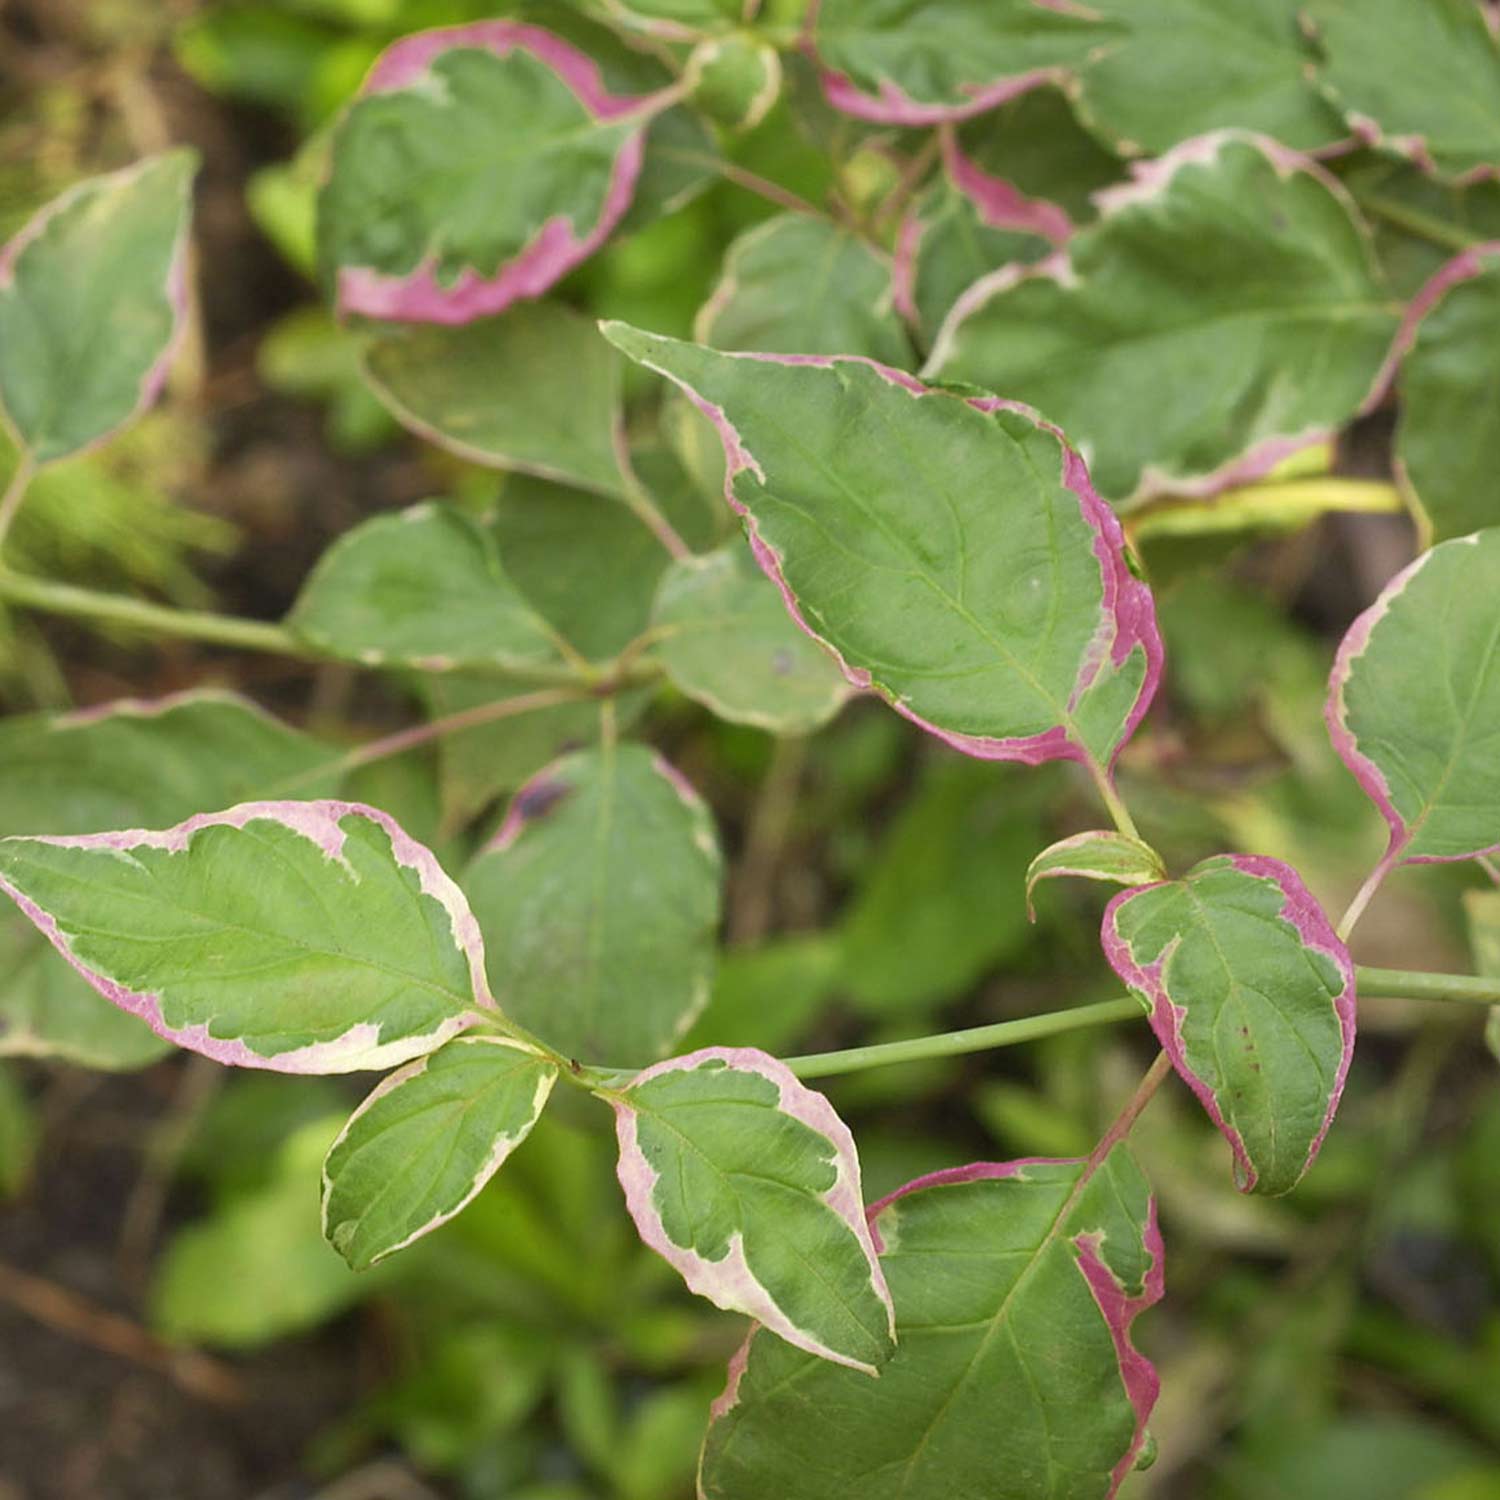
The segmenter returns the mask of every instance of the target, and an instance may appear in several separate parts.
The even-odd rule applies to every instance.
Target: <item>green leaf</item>
[[[925,125],[979,114],[1042,82],[1058,80],[1116,34],[1115,28],[1095,24],[1091,11],[1062,4],[1039,5],[1026,0],[858,0],[820,0],[812,37],[828,99],[836,108],[863,119],[908,126]]]
[[[221,813],[199,815],[164,832],[129,831],[66,837],[14,837],[0,840],[0,884],[61,953],[102,994],[170,1040],[221,1062],[291,1072],[342,1072],[391,1066],[432,1050],[474,1020],[476,1010],[494,1007],[484,981],[482,946],[463,896],[426,849],[410,840],[388,816],[357,804],[325,802],[251,802]]]
[[[907,320],[919,334],[925,348],[930,348],[944,319],[965,292],[984,277],[1008,264],[1037,262],[1050,252],[1050,244],[1036,233],[988,225],[975,197],[963,192],[946,176],[921,198],[902,224],[893,271],[893,297]]]
[[[684,1052],[710,1046],[755,1047],[778,1054],[808,1034],[838,983],[841,960],[840,945],[834,936],[822,932],[789,934],[755,948],[731,948],[721,956],[710,1002],[679,1045]]]
[[[73,714],[15,716],[0,722],[0,833],[94,834],[111,828],[171,824],[197,812],[292,788],[312,795],[331,789],[329,777],[318,772],[333,752],[278,722],[251,703],[226,693],[199,691],[150,702],[127,700]],[[163,1055],[170,1047],[137,1018],[114,1007],[53,951],[43,936],[19,912],[5,912],[0,923],[0,1055],[49,1057],[99,1069],[135,1069]]]
[[[872,1375],[891,1357],[895,1335],[890,1299],[864,1217],[858,1161],[852,1138],[825,1098],[802,1085],[781,1063],[753,1049],[711,1048],[661,1063],[636,1076],[611,1102],[616,1112],[620,1181],[641,1238],[680,1272],[690,1289],[728,1310],[746,1313],[783,1339],[812,1354]]]
[[[44,208],[0,253],[0,404],[18,439],[40,465],[68,456],[104,439],[140,413],[159,394],[182,327],[188,294],[186,260],[195,153],[174,150],[113,174],[84,181]]]
[[[1355,1041],[1354,971],[1346,949],[1296,872],[1282,862],[1259,856],[1223,855],[1200,862],[1182,879],[1120,893],[1106,910],[1103,931],[1104,952],[1118,975],[1147,1006],[1159,1042],[1232,1148],[1236,1186],[1275,1195],[1289,1191],[1313,1163],[1339,1102]]]
[[[1264,474],[1293,451],[1327,439],[1376,396],[1401,313],[1373,260],[1368,234],[1342,190],[1322,169],[1262,138],[1222,134],[1187,143],[1145,169],[1130,186],[1100,196],[1102,220],[1077,234],[1057,257],[1029,270],[1003,269],[975,286],[950,313],[926,373],[971,382],[1030,403],[1059,423],[1088,458],[1095,484],[1108,499],[1125,502],[1157,491],[1202,492]]]
[[[1026,873],[1027,911],[1034,921],[1033,897],[1036,885],[1042,880],[1069,876],[1133,887],[1166,881],[1167,873],[1159,854],[1140,840],[1117,832],[1096,830],[1077,834],[1054,843],[1033,859]]]
[[[646,124],[670,98],[618,96],[608,91],[597,64],[577,47],[538,27],[496,20],[426,31],[401,39],[382,54],[335,136],[332,170],[319,204],[320,252],[341,310],[383,319],[457,323],[500,312],[513,301],[537,296],[602,245],[628,209],[642,165]]]
[[[288,628],[319,652],[369,665],[415,667],[428,672],[492,669],[518,671],[560,662],[555,634],[527,603],[504,572],[495,542],[482,526],[452,506],[429,502],[364,522],[337,540],[324,554],[303,587],[287,620]]]
[[[1419,319],[1412,345],[1400,368],[1401,407],[1395,450],[1402,475],[1426,518],[1433,540],[1445,540],[1500,521],[1500,499],[1495,493],[1494,476],[1500,463],[1500,437],[1487,412],[1500,417],[1496,395],[1497,337],[1500,333],[1500,248],[1467,252],[1449,263],[1412,306]]]
[[[1464,911],[1476,972],[1482,976],[1500,978],[1500,890],[1469,890],[1463,894]],[[1493,1057],[1500,1061],[1500,1006],[1491,1006],[1486,1017],[1485,1042]]]
[[[912,348],[893,306],[890,265],[867,241],[831,221],[788,212],[762,222],[735,240],[726,255],[722,277],[694,324],[697,341],[721,349],[789,353],[863,355],[900,368],[912,362]]]
[[[490,529],[499,545],[507,573],[531,605],[574,650],[593,661],[613,657],[647,629],[656,591],[670,560],[657,537],[629,509],[599,496],[524,477],[508,479],[490,517]]]
[[[614,496],[623,488],[615,447],[621,416],[620,362],[589,321],[559,303],[539,302],[458,327],[418,326],[382,330],[365,348],[363,368],[373,391],[406,427],[468,461],[502,469],[516,469]]]
[[[844,955],[842,980],[861,1010],[879,1016],[929,1014],[960,996],[1026,946],[1028,938],[1023,892],[1027,861],[1043,835],[1042,794],[1057,788],[1022,779],[1020,774],[946,757],[933,763],[871,857],[862,863],[859,881],[838,934]]]
[[[1320,77],[1357,136],[1449,179],[1473,179],[1500,171],[1500,50],[1486,6],[1474,0],[1427,0],[1414,6],[1403,0],[1304,0],[1303,6],[1327,57]]]
[[[605,333],[633,359],[673,379],[716,416],[729,460],[729,499],[748,519],[754,550],[805,628],[835,651],[852,683],[878,691],[901,713],[970,755],[1035,763],[1052,758],[1080,759],[1102,777],[1150,702],[1160,671],[1160,647],[1149,592],[1129,571],[1118,522],[1089,486],[1082,462],[1032,413],[992,399],[965,400],[862,360],[728,355],[608,323]]]
[[[175,1235],[158,1266],[151,1292],[151,1324],[168,1340],[245,1349],[312,1328],[380,1288],[384,1273],[358,1278],[323,1240],[310,1181],[342,1121],[338,1114],[310,1121],[287,1139],[275,1157],[270,1181],[253,1191],[238,1194],[212,1216],[189,1225]]]
[[[897,1313],[898,1349],[874,1384],[755,1332],[731,1364],[728,1387],[716,1405],[699,1472],[703,1500],[896,1500],[1025,1496],[1027,1500],[1103,1500],[1114,1495],[1141,1450],[1158,1386],[1155,1370],[1130,1342],[1131,1322],[1163,1295],[1163,1253],[1151,1191],[1122,1144],[1100,1162],[1029,1161],[961,1167],[912,1182],[870,1210]]]
[[[722,718],[783,734],[804,734],[821,727],[837,713],[851,693],[833,658],[793,622],[773,583],[757,567],[748,549],[738,541],[712,554],[676,561],[664,576],[656,601],[652,624],[662,634],[656,651],[668,676],[680,690]]]
[[[530,1131],[544,1107],[557,1076],[555,1065],[524,1046],[498,1037],[477,1035],[457,1038],[386,1077],[352,1115],[330,1149],[323,1168],[323,1223],[325,1236],[355,1270],[365,1270],[451,1219],[478,1193]]]
[[[1116,29],[1116,39],[1099,49],[1079,74],[1079,109],[1092,127],[1126,154],[1160,154],[1189,137],[1231,126],[1261,132],[1296,150],[1310,151],[1340,143],[1345,134],[1338,116],[1317,91],[1312,80],[1312,53],[1299,23],[1304,0],[1236,0],[1231,4],[1200,0],[1091,0],[1089,8]]]
[[[602,18],[623,26],[675,40],[689,39],[705,32],[723,31],[738,24],[744,12],[744,0],[584,0],[585,4],[601,13]]]
[[[1386,819],[1391,834],[1386,867],[1405,861],[1455,860],[1500,849],[1500,765],[1492,751],[1500,730],[1500,649],[1495,602],[1500,595],[1500,528],[1440,543],[1392,579],[1375,603],[1354,622],[1339,649],[1329,686],[1326,720],[1335,749]]]
[[[1092,195],[1122,178],[1125,165],[1079,125],[1065,93],[1055,88],[1037,88],[960,126],[944,142],[946,168],[951,179],[981,207],[985,221],[998,228],[1027,229],[1060,243],[1068,237],[1073,227],[1097,217]]]
[[[463,883],[484,935],[491,984],[507,1013],[573,1059],[614,1065],[636,1066],[661,1056],[708,1002],[721,900],[722,863],[710,814],[696,794],[671,768],[643,746],[628,744],[575,753],[546,768],[517,794],[496,837],[467,870]]]

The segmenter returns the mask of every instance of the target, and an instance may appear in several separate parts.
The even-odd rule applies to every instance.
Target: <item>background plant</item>
[[[1240,46],[1210,45],[1176,6],[1060,11],[822,4],[817,14],[642,6],[373,17],[399,38],[234,7],[181,33],[182,58],[226,89],[255,37],[305,70],[274,85],[315,120],[373,60],[362,94],[252,196],[279,243],[319,271],[342,325],[300,312],[264,350],[266,375],[330,395],[335,436],[360,446],[402,423],[463,463],[438,469],[451,496],[353,526],[318,561],[281,624],[183,611],[6,569],[0,593],[14,607],[373,672],[420,704],[425,721],[347,750],[211,692],[7,725],[3,878],[29,917],[125,1010],[210,1058],[293,1072],[396,1066],[344,1129],[314,1110],[173,1256],[158,1287],[164,1327],[232,1342],[318,1317],[357,1293],[299,1230],[294,1195],[322,1153],[328,1236],[365,1268],[457,1213],[550,1106],[583,1134],[544,1128],[478,1201],[496,1227],[527,1221],[524,1160],[548,1150],[582,1183],[599,1162],[574,1086],[614,1106],[626,1199],[644,1239],[710,1300],[761,1320],[708,1437],[705,1494],[839,1493],[876,1472],[892,1490],[1108,1494],[1132,1484],[1157,1381],[1127,1327],[1162,1291],[1155,1199],[1123,1140],[1173,1062],[1227,1139],[1241,1189],[1284,1193],[1311,1164],[1344,1091],[1361,995],[1491,1001],[1491,984],[1417,971],[1399,941],[1357,975],[1343,943],[1386,877],[1408,862],[1483,860],[1495,847],[1493,575],[1485,457],[1487,224],[1496,44],[1480,5],[1391,10],[1375,51],[1345,5],[1235,8]],[[176,153],[80,186],[14,240],[0,315],[0,393],[18,445],[1,517],[154,396],[184,323],[187,157]],[[1324,701],[1316,642],[1222,567],[1234,548],[1335,512],[1406,502],[1432,547],[1352,626]],[[699,1420],[695,1389],[667,1387],[626,1436],[585,1348],[527,1366],[537,1341],[503,1320],[490,1347],[457,1317],[423,1373],[504,1364],[513,1386],[475,1427],[508,1432],[549,1390],[594,1482],[645,1495],[678,1481],[648,1463]],[[1485,1182],[1481,1128],[1453,1154],[1412,1155],[1453,1032],[1442,1022],[1366,1108],[1389,1126],[1304,1222],[1388,1211],[1456,1223]],[[1000,966],[1100,983],[1089,894],[1034,893],[1049,926],[1029,945],[1023,911],[1039,880],[1064,874],[1127,886],[1104,913],[1105,956],[1150,1011],[1163,1057],[1099,1111],[1080,1029],[1141,1015],[1135,1000],[1023,1003],[1014,1020],[949,1032],[933,1016]],[[853,1142],[825,1101],[795,1081],[904,1064],[836,1097],[878,1123],[903,1098],[970,1100],[1004,1143],[1058,1163],[967,1166],[954,1138],[922,1145],[865,1227]],[[9,1049],[122,1067],[160,1051],[15,921]],[[1349,1424],[1295,1430],[1246,1369],[1237,1457],[1215,1480],[1231,1495],[1352,1475]],[[1482,1356],[1348,1314],[1317,1346],[1390,1363],[1488,1440]],[[804,782],[822,777],[807,833],[858,886],[833,934],[765,939]],[[779,736],[744,831],[729,958],[713,991],[722,867],[711,813],[648,739],[710,779],[766,748],[745,730]],[[1493,1483],[1484,1455],[1454,1436],[1402,1428],[1378,1451],[1391,1494]],[[202,1289],[229,1256],[280,1239],[311,1267],[259,1321]],[[894,782],[911,737],[864,702],[813,741],[855,688],[942,739],[872,862],[850,827]],[[1202,1242],[1296,1255],[1292,1221],[1222,1199],[1206,1213],[1196,1155],[1177,1206]],[[1400,389],[1394,487],[1331,474],[1333,435],[1387,405]],[[1040,1038],[1059,1049],[1032,1082],[958,1088],[939,1059]],[[421,1438],[430,1387],[378,1416],[434,1468],[472,1461],[460,1423]],[[862,1047],[780,1063],[834,995],[872,1028]],[[783,210],[706,256],[716,177]],[[1151,1176],[1172,1184],[1195,1124],[1162,1102]],[[846,1418],[836,1438],[777,1397],[810,1386]],[[683,1341],[645,1349],[591,1306],[638,1365],[685,1360]],[[1311,1261],[1309,1300],[1354,1274],[1344,1250]],[[1300,1332],[1278,1298],[1263,1318],[1283,1359]],[[522,1279],[567,1260],[566,1235],[517,1262]],[[1006,1248],[976,1281],[925,1267]],[[1477,882],[1465,900],[1484,966],[1489,894]],[[1372,1187],[1408,1162],[1415,1211]],[[1165,657],[1173,699],[1120,756],[1156,694]],[[1088,458],[1092,484],[1056,429],[984,392],[1037,406]],[[974,761],[1074,762],[1076,776],[963,763]],[[1336,934],[1313,893],[1350,896]],[[1441,92],[1411,87],[1417,61],[1451,81]],[[1227,757],[1230,791],[1188,769]],[[1386,818],[1383,857],[1358,787]],[[1261,1301],[1249,1275],[1224,1314]],[[741,731],[706,731],[690,703]],[[982,1330],[933,1340],[935,1320]]]

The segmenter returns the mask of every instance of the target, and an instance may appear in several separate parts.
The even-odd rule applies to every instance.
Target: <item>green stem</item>
[[[786,1064],[801,1078],[815,1078],[845,1073],[869,1067],[963,1055],[1033,1041],[1065,1032],[1145,1016],[1141,1004],[1132,998],[1121,998],[969,1029],[788,1059]]]
[[[0,498],[0,547],[2,547],[11,525],[22,504],[37,469],[36,463],[30,451],[22,449],[16,467]]]
[[[1445,220],[1403,203],[1377,194],[1356,194],[1356,201],[1363,210],[1416,237],[1424,239],[1442,248],[1460,253],[1484,242],[1483,238]]]
[[[1357,988],[1363,997],[1420,999],[1491,1006],[1500,1004],[1500,979],[1433,972],[1391,970],[1361,966],[1356,969]]]
[[[872,1067],[958,1056],[1020,1044],[1079,1029],[1145,1017],[1141,1004],[1133,998],[1121,998],[969,1029],[787,1059],[788,1066],[801,1078],[833,1076]],[[1500,1005],[1500,978],[1482,978],[1463,975],[1360,967],[1356,969],[1357,990],[1364,997],[1419,999],[1492,1006]]]
[[[658,541],[674,561],[683,561],[692,558],[692,552],[666,517],[635,473],[630,460],[629,447],[623,425],[616,424],[614,442],[617,463],[624,485],[623,497],[627,505]]]
[[[1129,811],[1114,785],[1110,774],[1091,758],[1087,761],[1087,767],[1104,804],[1119,832],[1140,843],[1139,832]]]
[[[152,634],[313,661],[329,660],[281,625],[206,612],[186,610],[17,573],[0,566],[0,602],[77,619],[93,621]],[[645,664],[617,673],[610,662],[583,669],[583,665],[509,667],[495,675],[539,687],[583,687],[600,694],[656,678],[658,669]]]

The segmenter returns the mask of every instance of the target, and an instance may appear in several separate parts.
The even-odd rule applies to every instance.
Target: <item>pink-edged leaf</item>
[[[1163,1295],[1163,1252],[1153,1196],[1127,1149],[1119,1144],[1100,1160],[980,1163],[920,1178],[873,1206],[869,1212],[897,1313],[898,1349],[873,1383],[755,1332],[730,1364],[728,1387],[715,1405],[700,1468],[700,1496],[716,1500],[914,1500],[918,1497],[1023,1497],[1027,1500],[1109,1500],[1145,1446],[1145,1425],[1158,1394],[1157,1373],[1131,1342],[1131,1324]]]
[[[1118,520],[1090,486],[1086,468],[1058,431],[1027,408],[992,397],[965,399],[863,359],[723,353],[609,323],[605,334],[630,357],[679,384],[719,430],[727,458],[726,498],[746,518],[753,550],[800,625],[834,653],[852,684],[879,692],[896,710],[968,755],[1036,764],[1054,758],[1074,759],[1106,771],[1146,711],[1161,674],[1161,646],[1150,592],[1130,569]]]
[[[1500,528],[1492,528],[1439,544],[1399,573],[1349,629],[1339,649],[1331,676],[1326,718],[1334,748],[1385,817],[1391,834],[1384,868],[1400,863],[1457,860],[1500,849],[1500,764],[1494,752],[1500,731]]]
[[[1067,0],[839,0],[819,0],[811,39],[829,103],[839,110],[862,119],[903,126],[920,126],[974,117],[1043,84],[1063,81],[1098,47],[1118,37],[1118,28],[1100,25],[1092,10]]]
[[[890,1358],[895,1339],[890,1298],[864,1215],[858,1161],[852,1137],[825,1097],[802,1085],[783,1064],[755,1049],[715,1047],[648,1067],[611,1098],[616,1113],[620,1182],[641,1238],[680,1272],[690,1289],[726,1309],[744,1313],[809,1354],[871,1375]]]
[[[1081,878],[1132,887],[1162,882],[1168,877],[1159,853],[1140,840],[1112,830],[1096,830],[1076,834],[1052,844],[1033,859],[1025,875],[1028,915],[1035,921],[1033,899],[1036,885],[1042,880],[1066,877]]]
[[[103,441],[149,406],[161,390],[185,325],[191,189],[198,159],[193,151],[179,150],[152,157],[122,171],[84,181],[45,207],[0,252],[0,400],[6,421],[35,462],[43,464],[75,454]]]
[[[644,161],[645,133],[652,117],[673,102],[669,92],[619,96],[607,90],[598,63],[570,43],[536,25],[490,19],[421,32],[398,41],[380,56],[334,138],[332,174],[320,200],[320,250],[341,310],[389,320],[460,323],[501,311],[517,299],[535,298],[600,247],[628,210]]]
[[[174,1043],[224,1063],[292,1072],[341,1072],[388,1067],[432,1050],[471,1024],[481,1010],[496,1015],[486,984],[480,932],[461,893],[431,854],[381,811],[348,802],[250,802],[224,812],[195,816],[169,830],[0,839],[0,885],[76,970],[107,998]]]
[[[1031,403],[1061,425],[1085,456],[1099,492],[1115,503],[1135,502],[1160,493],[1204,495],[1263,476],[1292,454],[1322,442],[1381,397],[1389,381],[1388,355],[1403,314],[1375,259],[1369,231],[1344,188],[1322,167],[1264,136],[1226,130],[1194,139],[1135,171],[1135,181],[1094,195],[1101,217],[1043,262],[1003,267],[970,288],[949,311],[923,375],[976,384]]]
[[[1114,971],[1146,1003],[1157,1039],[1232,1148],[1236,1186],[1269,1194],[1288,1192],[1312,1164],[1338,1106],[1356,1040],[1354,970],[1346,948],[1296,872],[1282,862],[1260,856],[1223,855],[1204,860],[1181,879],[1122,892],[1106,908],[1101,941]]]
[[[521,1043],[490,1035],[461,1036],[387,1076],[356,1110],[330,1148],[323,1169],[323,1233],[355,1270],[365,1270],[445,1223],[469,1203],[528,1134],[543,1110],[558,1075],[555,1063]]]

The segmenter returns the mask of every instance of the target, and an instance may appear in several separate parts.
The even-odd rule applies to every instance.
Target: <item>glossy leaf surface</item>
[[[1062,426],[1085,455],[1099,492],[1117,502],[1159,491],[1200,492],[1263,474],[1291,453],[1325,439],[1372,400],[1401,315],[1372,258],[1368,234],[1345,195],[1321,169],[1262,138],[1222,135],[1191,141],[1139,173],[1136,183],[1101,196],[1101,222],[1078,233],[1057,257],[1028,270],[1003,269],[973,288],[950,313],[928,366],[929,375],[976,384],[1031,403]]]
[[[1500,848],[1500,764],[1493,751],[1500,734],[1500,639],[1496,602],[1500,595],[1500,528],[1441,543],[1397,575],[1345,635],[1332,672],[1327,709],[1328,728],[1336,750],[1382,813],[1390,829],[1389,862],[1461,859]]]
[[[1158,1385],[1153,1367],[1129,1342],[1132,1320],[1162,1296],[1163,1258],[1151,1191],[1124,1147],[1119,1145],[1093,1172],[1085,1162],[1032,1160],[964,1167],[916,1180],[870,1210],[897,1313],[898,1349],[875,1383],[821,1362],[756,1331],[734,1360],[705,1445],[699,1482],[706,1500],[904,1500],[921,1495],[973,1500],[1022,1495],[1029,1500],[1104,1500],[1115,1493],[1138,1453]]]
[[[1423,292],[1414,307],[1423,313],[1400,369],[1401,409],[1397,440],[1397,457],[1403,478],[1422,509],[1435,541],[1463,535],[1500,522],[1500,496],[1494,480],[1500,469],[1500,405],[1496,385],[1497,350],[1500,346],[1500,246],[1468,253],[1449,263]]]
[[[1062,76],[1111,36],[1111,29],[1096,25],[1085,7],[1030,0],[820,0],[813,35],[816,56],[825,70],[824,87],[834,107],[865,119],[900,125],[926,125],[981,113],[1026,90]]]
[[[86,180],[45,207],[0,252],[0,403],[15,435],[40,465],[63,458],[103,439],[140,413],[160,393],[188,303],[186,263],[194,153],[175,151],[147,159],[123,171]]]
[[[426,849],[412,841],[383,813],[347,802],[251,802],[221,813],[199,815],[164,832],[129,831],[65,837],[14,837],[0,840],[0,886],[99,993],[177,1044],[225,1063],[293,1072],[342,1072],[390,1066],[431,1050],[466,1025],[477,1007],[489,1004],[478,932],[462,896]]]
[[[663,578],[653,613],[653,624],[662,634],[656,651],[668,676],[680,690],[724,719],[784,734],[807,734],[833,718],[851,691],[831,656],[795,625],[774,585],[766,578],[743,543],[733,543],[717,552],[676,562]]]
[[[565,40],[534,26],[496,19],[417,33],[395,43],[379,59],[334,139],[332,172],[319,203],[321,258],[335,280],[339,308],[382,319],[459,323],[501,311],[515,300],[536,297],[601,245],[628,209],[641,168],[651,100],[609,93],[594,60]]]
[[[322,557],[305,584],[288,619],[289,628],[319,651],[368,665],[411,666],[430,671],[517,669],[559,661],[555,636],[505,575],[494,540],[481,525],[454,507],[425,502],[393,515],[372,518],[340,537]]]
[[[1354,131],[1372,144],[1405,157],[1450,180],[1500,174],[1500,46],[1484,0],[1424,0],[1420,5],[1401,0],[1307,0],[1304,6],[1326,57],[1320,76]]]
[[[572,754],[548,767],[518,792],[495,839],[468,869],[463,881],[484,935],[492,987],[506,1012],[568,1056],[587,1062],[637,1066],[661,1057],[707,1002],[712,978],[722,876],[721,858],[709,811],[683,779],[645,747],[629,744]]]
[[[1077,834],[1054,843],[1033,859],[1027,871],[1026,884],[1028,908],[1032,905],[1036,885],[1043,880],[1065,877],[1075,877],[1132,887],[1164,881],[1168,875],[1158,853],[1138,839],[1111,830],[1097,830]]]
[[[478,320],[461,327],[417,326],[384,330],[364,350],[364,371],[374,391],[406,427],[464,459],[492,467],[525,471],[606,494],[619,494],[622,483],[616,457],[616,430],[621,421],[619,380],[620,362],[589,321],[559,304],[543,302],[515,307],[502,316]]]
[[[328,748],[284,726],[247,701],[228,694],[202,691],[151,701],[127,700],[73,714],[14,716],[0,723],[0,834],[80,834],[127,826],[172,824],[199,809],[226,806],[254,796],[293,790],[313,796],[330,789],[330,778],[318,771],[332,757]],[[51,1057],[98,1069],[136,1068],[166,1053],[170,1045],[135,1017],[110,1004],[52,949],[40,931],[9,906],[0,916],[0,1055]]]
[[[731,244],[717,288],[699,313],[694,330],[697,341],[720,349],[788,353],[863,355],[899,367],[911,363],[912,349],[891,301],[891,268],[867,242],[837,224],[803,214],[787,213],[762,222]]]
[[[1258,856],[1223,855],[1200,862],[1182,879],[1124,892],[1112,901],[1104,916],[1104,951],[1119,977],[1148,1005],[1153,1029],[1175,1066],[1231,1146],[1237,1187],[1273,1194],[1289,1191],[1312,1164],[1337,1107],[1353,1050],[1355,1030],[1354,972],[1346,949],[1294,870],[1278,861]]]
[[[751,1049],[710,1048],[661,1063],[636,1076],[613,1101],[616,1114],[621,1185],[641,1238],[679,1271],[690,1288],[723,1308],[748,1314],[783,1339],[814,1355],[871,1375],[892,1356],[894,1332],[890,1298],[864,1216],[858,1160],[851,1135],[823,1096],[801,1085],[782,1063]]]
[[[1030,762],[1069,757],[1107,768],[1143,714],[1160,676],[1160,648],[1150,594],[1129,570],[1117,521],[1091,489],[1082,462],[1034,413],[992,400],[964,400],[862,360],[726,355],[612,324],[605,331],[627,354],[680,384],[717,421],[729,460],[728,499],[748,518],[753,548],[801,625],[836,651],[850,682],[877,690],[903,714],[972,756]]]
[[[387,1076],[355,1111],[330,1149],[323,1168],[323,1225],[328,1240],[356,1270],[364,1270],[451,1219],[475,1196],[536,1123],[556,1079],[556,1066],[522,1046],[496,1037],[462,1036]]]

